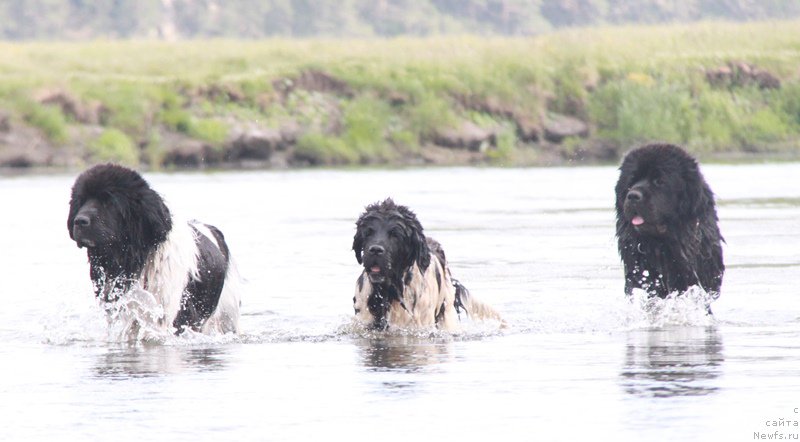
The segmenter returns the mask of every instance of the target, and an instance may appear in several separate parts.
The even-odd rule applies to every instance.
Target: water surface
[[[727,270],[712,319],[694,302],[679,299],[668,303],[659,315],[649,315],[624,299],[622,272],[614,240],[613,188],[617,171],[612,167],[529,169],[441,169],[385,171],[309,171],[148,174],[148,181],[166,197],[174,213],[218,225],[226,235],[243,278],[242,337],[173,337],[162,343],[132,345],[108,339],[105,321],[92,296],[85,253],[70,242],[65,226],[72,175],[0,178],[4,235],[0,284],[0,392],[1,440],[153,440],[306,440],[323,437],[390,440],[459,438],[467,440],[754,440],[754,434],[779,432],[789,441],[800,427],[766,425],[800,419],[800,327],[797,280],[800,275],[800,164],[706,165],[703,170],[717,197]],[[355,220],[367,204],[388,197],[413,208],[428,232],[444,245],[455,276],[504,315],[510,326],[501,332],[489,325],[466,323],[461,334],[368,335],[351,326],[353,289],[359,270],[351,249]]]

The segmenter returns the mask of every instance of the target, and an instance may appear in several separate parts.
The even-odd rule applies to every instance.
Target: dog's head
[[[161,198],[136,171],[113,164],[101,164],[86,170],[78,177],[73,185],[67,224],[70,236],[79,247],[86,247],[91,254],[123,254],[129,251],[145,251],[164,241],[172,226],[170,212]]]
[[[706,208],[713,203],[713,197],[699,170],[696,160],[679,147],[667,144],[652,144],[635,149],[626,155],[620,167],[620,176],[616,186],[616,206],[618,227],[629,227],[638,234],[657,237],[665,236],[678,226],[689,223],[696,223]]]
[[[356,223],[357,228],[353,242],[353,249],[358,263],[363,265],[372,284],[380,284],[400,280],[404,272],[416,262],[423,273],[430,264],[430,252],[422,227],[415,214],[407,207],[395,204],[390,198],[385,201],[368,206]]]

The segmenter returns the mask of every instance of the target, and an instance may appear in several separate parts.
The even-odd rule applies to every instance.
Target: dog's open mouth
[[[666,234],[668,229],[666,225],[656,220],[651,219],[650,221],[645,220],[643,216],[636,214],[630,220],[631,224],[638,233],[661,236]]]
[[[367,268],[368,277],[372,283],[382,283],[385,278],[382,272],[382,268],[378,265],[373,265]]]

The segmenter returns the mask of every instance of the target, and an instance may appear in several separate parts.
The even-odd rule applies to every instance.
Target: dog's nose
[[[74,221],[74,225],[80,227],[88,227],[90,224],[90,218],[87,216],[83,215],[79,215],[75,217]]]
[[[383,247],[379,245],[373,245],[368,248],[368,252],[373,255],[382,255],[385,251],[384,247]]]
[[[627,194],[626,198],[630,201],[637,202],[641,200],[643,196],[642,192],[636,189],[631,189]]]

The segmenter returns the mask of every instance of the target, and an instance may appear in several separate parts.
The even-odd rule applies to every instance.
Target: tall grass
[[[63,87],[85,100],[100,100],[110,111],[105,125],[142,144],[154,137],[154,128],[159,126],[218,145],[227,139],[230,119],[272,126],[291,118],[305,128],[297,147],[313,161],[348,163],[386,162],[426,141],[440,128],[456,126],[460,120],[476,120],[473,109],[465,109],[462,98],[491,99],[516,113],[535,116],[550,112],[568,113],[588,121],[594,137],[622,146],[655,139],[682,143],[699,152],[764,149],[779,145],[799,149],[800,140],[800,21],[743,24],[707,23],[647,27],[635,26],[569,30],[531,38],[483,38],[474,36],[359,40],[328,39],[244,41],[221,40],[169,43],[153,41],[101,41],[86,43],[0,43],[0,103],[12,103],[11,95],[33,97],[41,88]],[[776,74],[783,82],[780,90],[713,88],[705,82],[703,70],[740,59]],[[308,69],[321,70],[347,83],[353,93],[346,96],[297,90],[284,97],[274,90],[273,81],[295,76]],[[31,105],[11,107],[57,142],[65,142],[67,119],[53,111]],[[518,143],[503,116],[491,115],[497,120],[503,148],[494,156],[508,157]],[[242,95],[236,100],[192,95],[187,92],[209,85],[233,88]],[[389,104],[386,97],[393,94],[404,97],[399,105]]]

